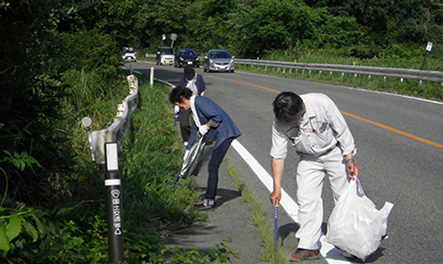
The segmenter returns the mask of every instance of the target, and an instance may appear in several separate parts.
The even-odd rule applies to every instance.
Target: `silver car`
[[[203,67],[205,72],[218,71],[231,72],[233,73],[235,69],[234,58],[234,56],[231,56],[229,52],[227,50],[219,49],[212,49],[214,50],[209,50],[205,56],[204,66]]]

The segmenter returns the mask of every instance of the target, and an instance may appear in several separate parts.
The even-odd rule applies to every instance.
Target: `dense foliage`
[[[277,50],[290,50],[291,59],[299,57],[305,52],[315,50],[328,49],[340,50],[341,55],[365,58],[398,56],[403,57],[423,56],[427,42],[434,42],[433,56],[439,58],[443,56],[443,50],[440,46],[443,33],[443,2],[435,0],[409,1],[395,1],[389,0],[375,1],[347,0],[343,1],[329,0],[207,0],[187,1],[172,0],[168,1],[148,1],[152,9],[140,10],[145,24],[145,33],[138,43],[130,43],[138,48],[145,48],[149,52],[154,52],[156,47],[163,44],[170,45],[170,39],[162,43],[161,34],[177,33],[178,38],[174,45],[182,47],[193,47],[201,53],[210,48],[227,48],[239,58],[250,58],[263,57]],[[138,6],[144,6],[145,1]]]
[[[303,58],[307,62],[327,63],[325,56],[318,56],[319,61],[309,60],[311,54],[325,54],[371,60],[391,68],[393,59],[407,61],[408,67],[418,68],[423,58],[426,42],[434,42],[434,48],[429,54],[430,70],[442,70],[443,2],[436,0],[395,1],[319,0],[122,0],[6,0],[0,2],[0,119],[0,252],[26,256],[34,263],[40,263],[33,256],[52,261],[81,262],[88,253],[101,261],[103,254],[102,232],[103,222],[97,197],[102,197],[99,178],[100,170],[92,165],[85,134],[80,125],[81,118],[87,114],[95,121],[94,128],[101,128],[111,121],[114,107],[127,93],[124,78],[120,71],[120,52],[124,46],[131,46],[140,51],[153,53],[158,45],[171,46],[170,33],[177,33],[176,47],[194,47],[200,54],[210,48],[226,48],[239,58],[265,57],[291,60]],[[169,208],[161,218],[165,223],[172,217],[179,217],[184,223],[193,217],[172,202],[162,201]],[[141,170],[156,172],[158,164],[138,164]],[[131,192],[137,199],[147,189],[137,189],[135,185]],[[159,197],[153,195],[149,203],[155,211]],[[162,195],[164,190],[153,187],[156,195]],[[82,246],[88,240],[89,253]],[[166,34],[168,38],[162,41],[162,34]]]

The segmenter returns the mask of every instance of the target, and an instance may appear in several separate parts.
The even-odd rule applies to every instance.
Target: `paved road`
[[[231,155],[236,154],[231,148],[225,160],[222,164],[219,171],[219,182],[217,196],[217,206],[214,210],[209,210],[203,213],[207,215],[207,219],[196,223],[189,228],[175,232],[168,239],[167,246],[176,246],[187,249],[191,248],[191,244],[195,245],[199,250],[206,251],[210,249],[214,249],[222,242],[234,252],[240,255],[241,259],[229,255],[233,264],[258,264],[262,263],[261,256],[263,249],[261,242],[260,233],[251,215],[251,209],[249,204],[245,202],[232,177],[226,167],[231,164]],[[207,165],[213,148],[213,144],[205,147],[205,150],[201,169],[197,177],[191,176],[198,187],[197,190],[198,194],[203,197],[206,191],[207,177]],[[252,172],[249,176],[253,177]]]
[[[270,159],[269,155],[272,118],[272,101],[278,92],[289,90],[301,94],[311,92],[322,92],[331,97],[343,112],[353,134],[358,148],[357,160],[360,170],[362,182],[368,196],[380,208],[387,200],[395,205],[389,219],[388,239],[383,241],[378,251],[366,261],[370,263],[443,263],[443,254],[439,247],[443,244],[443,233],[440,227],[443,217],[443,182],[442,178],[443,144],[443,104],[410,98],[367,91],[340,86],[243,73],[212,73],[204,74],[201,67],[195,71],[203,75],[208,88],[206,95],[223,107],[232,117],[243,133],[239,141],[270,174]],[[261,198],[264,204],[269,203],[268,197],[269,191],[255,178],[248,172],[249,168],[236,153],[230,154],[229,159],[233,162],[242,175],[244,170],[243,182]],[[150,67],[155,67],[155,77],[176,83],[183,70],[168,66],[159,66],[141,63],[133,63],[132,68],[146,73]],[[298,159],[294,150],[290,152],[286,163],[283,187],[291,197],[295,197],[295,189],[294,172]],[[286,248],[292,248],[297,245],[293,236],[298,226],[282,212],[279,232]],[[333,206],[328,183],[326,181],[323,194],[325,211],[324,218],[325,226]],[[270,205],[267,214],[272,217],[274,211]],[[329,261],[323,258],[325,264]]]

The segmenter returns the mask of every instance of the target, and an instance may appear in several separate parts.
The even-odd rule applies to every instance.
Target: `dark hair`
[[[190,98],[192,95],[192,91],[188,88],[180,86],[175,86],[177,87],[173,88],[170,94],[169,99],[171,103],[175,105],[176,102],[181,103],[182,103],[182,99],[181,98],[182,96],[187,99],[191,99]]]
[[[195,73],[194,69],[192,65],[185,65],[184,70],[184,75],[186,79],[190,80],[194,78],[195,74]]]
[[[303,101],[300,96],[292,92],[285,91],[279,94],[275,99],[273,103],[273,107],[274,113],[276,118],[282,121],[290,122],[292,120],[302,111],[303,107]]]

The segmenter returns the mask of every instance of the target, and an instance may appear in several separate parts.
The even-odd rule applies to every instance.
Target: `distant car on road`
[[[175,55],[175,62],[174,66],[177,67],[181,67],[185,65],[192,65],[195,67],[199,67],[200,65],[200,58],[196,51],[194,49],[190,48],[180,48]]]
[[[123,52],[122,59],[127,62],[132,62],[130,61],[136,62],[136,53],[132,48],[128,47],[124,47]]]
[[[204,66],[204,72],[219,71],[223,71],[227,72],[228,71],[233,73],[235,69],[234,59],[235,57],[230,55],[230,54],[227,50],[221,49],[212,49],[207,52],[205,56]]]
[[[156,63],[157,65],[166,64],[170,64],[170,65],[174,64],[174,51],[172,47],[158,47],[157,52],[156,59]]]

